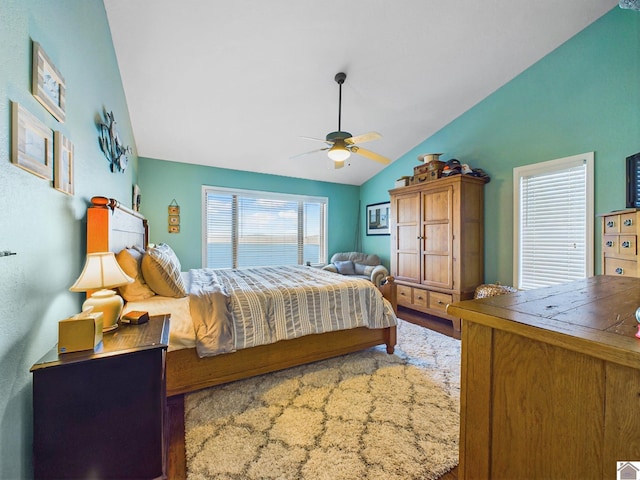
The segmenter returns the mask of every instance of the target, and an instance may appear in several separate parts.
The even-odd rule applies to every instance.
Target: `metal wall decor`
[[[168,207],[168,233],[180,233],[180,208],[175,199],[174,198]]]
[[[130,146],[124,146],[121,141],[117,130],[113,112],[105,112],[106,121],[99,124],[100,130],[100,135],[99,140],[100,146],[107,159],[110,163],[110,170],[113,172],[124,172],[128,164],[128,159],[127,154],[131,154],[132,150]]]

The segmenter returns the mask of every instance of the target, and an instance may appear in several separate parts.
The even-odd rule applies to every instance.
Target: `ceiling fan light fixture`
[[[341,142],[337,142],[329,149],[328,153],[328,157],[332,160],[336,162],[344,161],[350,157],[350,152],[345,146],[343,141]]]

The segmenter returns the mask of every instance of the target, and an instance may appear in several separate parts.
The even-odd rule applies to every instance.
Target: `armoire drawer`
[[[429,308],[440,310],[446,313],[446,308],[448,304],[452,303],[453,300],[452,295],[436,292],[429,292],[429,300],[428,304]]]
[[[421,310],[424,310],[428,305],[428,291],[403,285],[397,285],[397,301],[399,305]]]

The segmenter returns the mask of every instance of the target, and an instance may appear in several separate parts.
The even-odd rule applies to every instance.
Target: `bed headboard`
[[[114,199],[97,196],[91,199],[92,204],[87,210],[87,253],[110,251],[116,253],[127,247],[136,246],[146,248],[148,241],[148,229],[147,220],[140,214],[122,205]]]

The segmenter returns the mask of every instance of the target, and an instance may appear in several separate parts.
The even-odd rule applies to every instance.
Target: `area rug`
[[[185,399],[185,434],[188,480],[221,479],[345,479],[436,479],[458,464],[460,361],[460,341],[401,320],[398,327],[398,344],[394,355],[389,355],[380,347],[217,387],[187,395]]]

